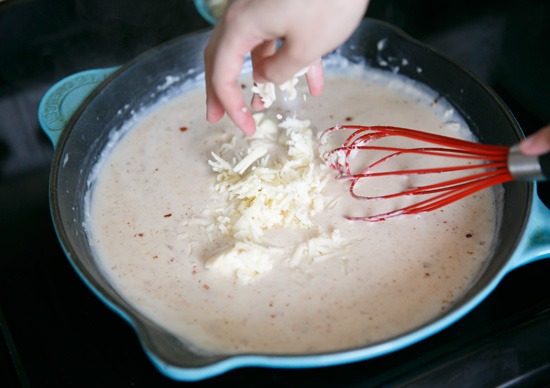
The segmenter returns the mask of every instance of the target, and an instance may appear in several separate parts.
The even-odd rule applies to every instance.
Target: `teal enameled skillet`
[[[472,310],[492,292],[506,274],[515,268],[550,255],[550,212],[537,197],[535,183],[511,182],[504,185],[503,210],[494,254],[471,288],[447,311],[422,326],[393,338],[366,346],[335,352],[316,354],[282,355],[278,354],[198,355],[169,333],[133,308],[111,285],[100,270],[90,248],[83,224],[85,207],[84,199],[90,184],[88,177],[101,152],[109,140],[109,133],[120,129],[133,112],[169,96],[170,91],[190,79],[200,79],[203,73],[202,53],[211,32],[205,31],[176,39],[147,52],[129,63],[117,68],[98,69],[73,75],[59,82],[44,96],[39,109],[39,121],[55,146],[50,185],[50,202],[52,216],[59,240],[69,260],[82,279],[96,295],[135,329],[146,353],[161,372],[174,379],[188,381],[205,379],[235,368],[254,366],[281,368],[307,368],[328,366],[361,361],[387,354],[419,342],[451,325]],[[390,25],[366,19],[348,42],[338,49],[339,53],[352,61],[400,73],[427,85],[449,101],[463,116],[481,142],[491,144],[514,145],[524,136],[510,111],[495,93],[479,81],[472,73],[428,47],[415,41]]]

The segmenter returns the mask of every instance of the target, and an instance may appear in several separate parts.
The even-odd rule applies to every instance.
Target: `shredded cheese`
[[[312,238],[296,247],[290,260],[289,265],[292,267],[296,267],[303,258],[308,258],[310,262],[319,262],[334,258],[339,256],[339,251],[341,247],[349,244],[350,242],[343,239],[338,230],[334,230],[331,234],[323,233],[316,237]]]
[[[270,246],[262,239],[266,231],[280,228],[299,231],[308,231],[313,237],[296,247],[290,247],[286,254],[291,257],[289,265],[295,265],[304,257],[309,258],[311,262],[334,256],[342,242],[337,230],[330,234],[320,230],[313,217],[325,208],[325,200],[321,192],[330,178],[329,170],[316,154],[317,142],[314,138],[309,121],[288,117],[277,124],[265,113],[254,114],[258,129],[254,136],[246,139],[245,151],[233,150],[234,156],[229,160],[213,152],[209,164],[217,174],[215,190],[224,195],[228,205],[223,209],[216,209],[211,216],[220,234],[234,243],[230,247],[208,260],[207,267],[234,274],[238,279],[247,282],[260,275],[267,273],[273,267],[273,257],[286,255],[281,248]]]
[[[214,268],[218,270],[233,274],[238,278],[246,282],[250,281],[255,277],[272,269],[273,263],[271,258],[273,254],[270,250],[260,245],[248,242],[246,243],[237,241],[234,245],[225,251],[209,259],[206,264],[207,269]]]
[[[264,105],[264,108],[269,108],[277,98],[275,84],[270,82],[265,83],[256,83],[251,89],[253,93],[257,93],[260,97]],[[300,77],[306,74],[309,69],[306,67],[297,73],[289,80],[278,86],[280,90],[284,91],[287,94],[285,98],[289,100],[293,100],[296,98],[297,94],[296,86],[298,82]]]

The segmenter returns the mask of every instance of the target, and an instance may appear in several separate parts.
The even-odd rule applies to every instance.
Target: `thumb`
[[[527,137],[527,138],[520,142],[520,150],[523,154],[530,155],[541,155],[550,152],[550,124]]]
[[[257,63],[254,68],[254,79],[260,82],[266,80],[272,82],[277,85],[280,85],[292,78],[298,72],[312,63],[316,58],[309,58],[297,50],[290,42],[285,41],[273,55],[266,57]]]

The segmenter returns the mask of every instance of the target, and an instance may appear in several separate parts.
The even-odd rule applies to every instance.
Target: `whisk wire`
[[[452,189],[445,190],[443,194],[431,198],[403,208],[385,213],[369,216],[360,217],[346,216],[347,220],[358,221],[372,221],[370,222],[382,221],[402,215],[409,214],[416,214],[433,211],[441,208],[491,186],[507,182],[513,179],[510,175],[504,172],[495,175],[483,180],[479,180],[471,184],[462,185],[460,190]]]
[[[460,189],[469,187],[472,183],[481,179],[487,179],[500,176],[507,181],[514,179],[510,174],[505,171],[487,171],[475,175],[469,176],[425,186],[413,187],[401,192],[380,196],[371,197],[359,195],[355,193],[355,187],[359,180],[360,179],[353,179],[350,185],[350,193],[355,199],[362,200],[389,199],[405,195],[422,195],[435,194],[441,192]]]
[[[320,139],[322,139],[331,132],[342,130],[356,130],[344,143],[345,146],[350,145],[362,133],[367,142],[376,140],[388,136],[399,136],[412,139],[425,141],[430,143],[461,150],[470,151],[475,150],[485,154],[500,153],[502,149],[507,147],[477,143],[421,131],[405,128],[389,126],[369,126],[348,125],[344,126],[336,126],[328,129],[321,135]]]
[[[510,181],[514,179],[506,167],[509,148],[504,146],[486,145],[405,128],[381,126],[368,127],[353,125],[328,128],[320,137],[320,144],[325,144],[327,135],[333,132],[343,130],[353,130],[352,134],[346,138],[342,146],[336,148],[326,154],[325,158],[333,169],[339,173],[338,180],[350,180],[349,192],[353,198],[361,200],[389,199],[401,196],[433,195],[431,197],[409,206],[377,215],[360,217],[352,216],[345,217],[350,220],[380,221],[406,214],[415,214],[436,210],[486,188]],[[397,193],[373,196],[360,195],[356,193],[357,184],[363,179],[376,177],[398,175],[417,175],[474,170],[483,168],[483,171],[472,175],[461,177],[438,183],[409,188]],[[477,163],[445,167],[423,168],[395,171],[370,172],[390,159],[406,154],[473,160]],[[426,147],[408,148],[385,146],[374,146],[368,144],[390,136],[399,136],[436,145],[440,147]],[[352,173],[350,160],[360,151],[389,152],[389,154],[371,163],[358,173]]]

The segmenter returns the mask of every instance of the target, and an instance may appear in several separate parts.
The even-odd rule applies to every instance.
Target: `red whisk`
[[[414,196],[429,195],[428,199],[421,200],[415,204],[380,214],[368,216],[347,216],[349,220],[381,221],[398,216],[433,211],[486,188],[516,179],[531,180],[546,180],[550,174],[550,154],[539,157],[527,156],[520,153],[518,147],[486,145],[410,129],[384,126],[376,126],[370,127],[350,125],[329,128],[320,136],[320,145],[325,146],[330,135],[347,130],[352,132],[341,145],[333,149],[324,155],[331,167],[339,173],[338,179],[350,181],[349,191],[353,198],[364,200],[389,199],[401,196]],[[467,176],[455,177],[444,182],[432,183],[413,187],[391,194],[368,196],[357,194],[357,185],[367,179],[384,176],[405,176],[456,172],[469,172]],[[420,157],[452,158],[453,163],[461,159],[464,164],[438,167],[408,169],[404,170],[375,171],[389,161],[406,155]],[[388,145],[372,145],[377,141],[389,137],[402,137],[421,144],[417,147],[410,148]],[[373,152],[385,152],[382,158],[377,157],[366,162],[366,168],[360,166],[359,170],[353,172],[352,162],[360,153]]]

